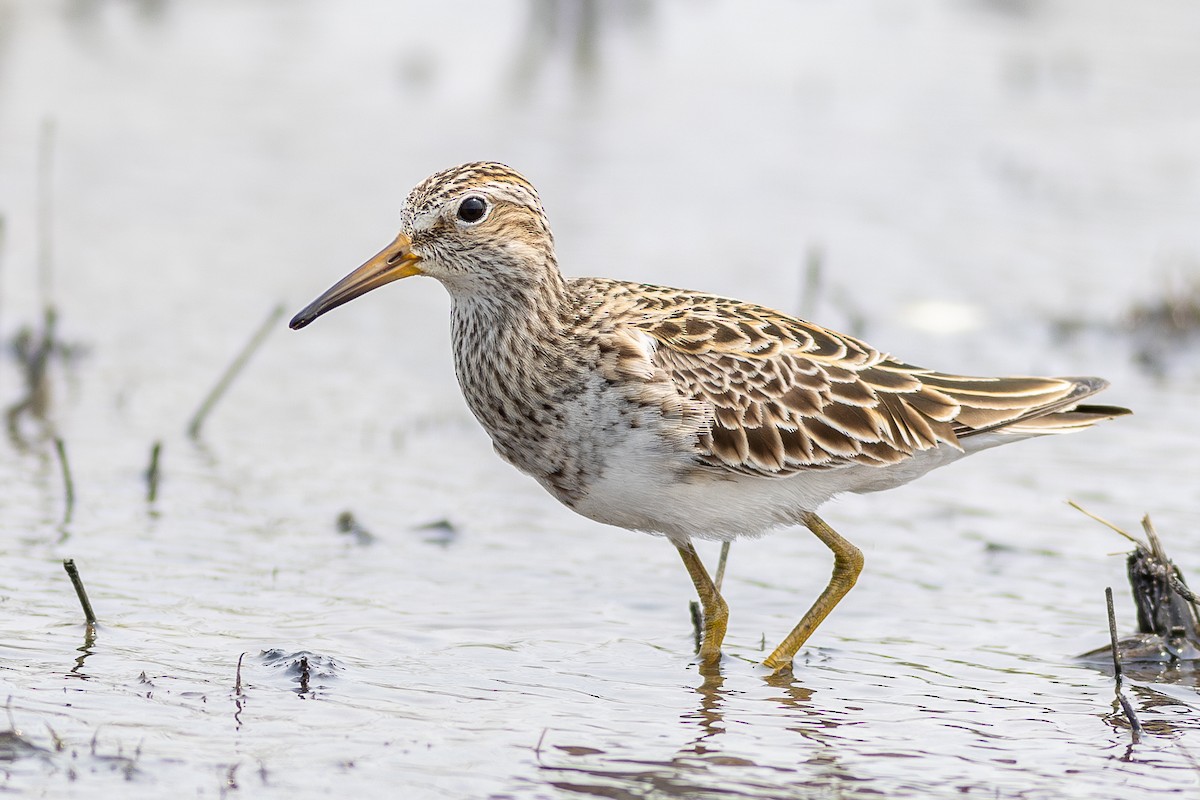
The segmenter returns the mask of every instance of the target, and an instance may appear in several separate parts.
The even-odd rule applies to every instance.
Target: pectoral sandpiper
[[[467,404],[494,441],[495,450],[572,510],[602,523],[666,536],[679,551],[704,607],[700,665],[711,669],[718,662],[728,616],[726,603],[693,547],[692,538],[730,540],[801,522],[834,552],[834,570],[828,585],[800,622],[763,662],[774,671],[788,670],[798,649],[858,579],[862,554],[814,513],[835,494],[890,489],[978,450],[1043,434],[1072,432],[1129,412],[1116,407],[1079,404],[1108,385],[1100,378],[970,377],[934,372],[892,358],[861,341],[757,305],[690,291],[598,278],[563,278],[557,263],[551,230],[538,194],[527,178],[501,163],[468,163],[434,174],[412,190],[401,212],[400,232],[393,242],[302,310],[290,323],[294,329],[376,287],[416,274],[438,279],[450,293],[453,350],[457,376]]]

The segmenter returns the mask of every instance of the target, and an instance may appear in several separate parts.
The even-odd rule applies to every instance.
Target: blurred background
[[[1125,732],[1105,720],[1112,683],[1069,658],[1106,640],[1097,591],[1123,583],[1117,543],[1060,503],[1068,495],[1127,525],[1149,510],[1182,563],[1200,549],[1187,535],[1200,495],[1194,440],[1200,286],[1200,6],[1180,0],[883,0],[737,3],[733,0],[501,0],[461,3],[305,0],[0,0],[0,571],[0,695],[12,695],[11,731],[25,730],[0,790],[156,793],[168,784],[206,797],[245,786],[302,793],[338,785],[371,791],[399,779],[417,795],[781,796],[853,785],[894,797],[957,789],[1061,797],[1061,763],[1077,765],[1079,791],[1095,797]],[[692,288],[762,303],[852,333],[911,362],[963,373],[1100,374],[1115,382],[1102,401],[1134,407],[1137,415],[1083,435],[985,456],[895,494],[838,502],[829,520],[867,550],[867,578],[813,642],[814,666],[781,694],[742,663],[789,628],[828,573],[827,553],[799,534],[735,547],[730,579],[735,690],[697,686],[685,613],[691,585],[666,544],[576,519],[497,459],[460,399],[450,362],[446,295],[434,281],[407,281],[359,300],[298,334],[285,330],[288,316],[393,238],[408,189],[438,168],[484,158],[514,165],[541,190],[565,271]],[[1126,785],[1180,790],[1196,773],[1165,743],[1150,764],[1122,763]],[[193,438],[185,431],[211,387],[266,319],[269,333]],[[102,622],[88,640],[59,560],[76,557]],[[1037,696],[1047,675],[1060,688],[1033,712],[976,689]],[[294,673],[301,652],[329,667],[323,694]],[[293,752],[277,745],[298,724],[326,731]],[[162,485],[151,499],[145,477],[157,442]],[[232,688],[238,654],[259,696]],[[816,741],[837,759],[796,762]],[[71,469],[72,504],[67,506],[58,439]],[[850,736],[829,732],[852,719],[869,723]],[[1170,701],[1193,711],[1194,688]],[[980,726],[1000,737],[981,752]]]

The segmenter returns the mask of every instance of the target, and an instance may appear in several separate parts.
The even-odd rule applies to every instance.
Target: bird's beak
[[[290,322],[290,329],[299,329],[306,326],[319,316],[372,290],[393,281],[423,273],[417,265],[421,258],[411,251],[411,238],[401,232],[392,243],[330,288],[297,314]]]

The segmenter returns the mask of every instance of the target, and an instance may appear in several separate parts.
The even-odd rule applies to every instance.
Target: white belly
[[[605,468],[599,477],[591,482],[585,495],[570,505],[576,512],[605,524],[663,535],[676,539],[695,538],[723,540],[759,536],[778,526],[800,524],[802,513],[814,511],[835,495],[845,492],[871,492],[900,486],[937,467],[961,458],[966,453],[947,447],[917,453],[907,461],[885,467],[859,465],[803,471],[789,477],[767,478],[713,470],[689,469],[686,460],[663,452],[662,440],[649,429],[637,429],[608,451]]]

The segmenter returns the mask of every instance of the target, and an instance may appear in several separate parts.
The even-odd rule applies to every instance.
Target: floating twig
[[[1120,660],[1112,587],[1106,587],[1105,593],[1115,680],[1114,690],[1116,699],[1130,724],[1131,738],[1132,745],[1140,743],[1142,730],[1141,724],[1131,704],[1123,692],[1123,672]]]
[[[73,585],[85,616],[88,625],[93,626],[97,623],[97,619],[76,566],[73,559],[63,559],[63,565]]]
[[[158,491],[159,475],[159,463],[162,446],[161,441],[156,441],[152,446],[149,465],[146,471],[145,475],[147,483],[147,494],[146,498],[147,502],[153,504],[156,500]]]
[[[54,439],[56,453],[59,461],[64,485],[65,498],[62,524],[66,525],[72,518],[75,496],[73,481],[64,442],[60,436]]]
[[[198,438],[203,423],[215,404],[223,395],[232,381],[238,375],[250,358],[259,347],[284,313],[284,305],[278,305],[273,309],[264,322],[230,364],[212,389],[208,394],[193,417],[187,429],[190,438]]]

